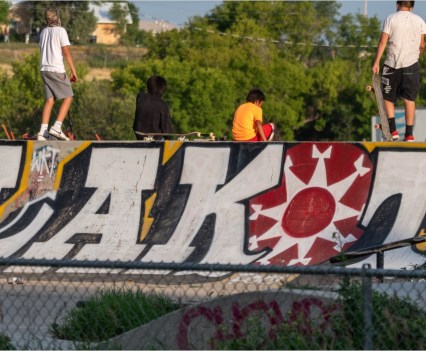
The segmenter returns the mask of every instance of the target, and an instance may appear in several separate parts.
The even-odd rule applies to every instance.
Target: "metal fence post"
[[[364,321],[364,343],[363,350],[370,350],[374,349],[372,335],[373,330],[372,321],[373,308],[372,299],[372,282],[371,278],[366,274],[366,270],[371,268],[371,264],[364,264],[362,267],[362,306]]]

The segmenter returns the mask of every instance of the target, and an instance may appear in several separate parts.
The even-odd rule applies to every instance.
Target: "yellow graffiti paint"
[[[420,250],[418,251],[422,251],[426,252],[426,243],[421,243],[416,245],[416,249]],[[426,236],[425,229],[422,229],[420,233],[419,232],[419,236],[423,237]]]
[[[371,153],[373,151],[377,148],[385,149],[386,148],[396,148],[407,149],[405,148],[414,149],[426,149],[426,143],[424,142],[371,142],[363,142],[362,144],[367,150],[367,151]]]
[[[163,156],[162,165],[166,164],[171,157],[178,151],[183,144],[183,142],[181,141],[165,141],[164,144],[164,149]]]
[[[27,144],[25,159],[25,163],[23,171],[21,178],[21,182],[19,187],[16,193],[14,194],[6,201],[0,206],[0,219],[3,219],[3,215],[6,208],[14,201],[27,189],[31,164],[33,148],[33,141],[28,141]]]
[[[157,195],[155,192],[152,196],[145,201],[145,207],[144,218],[142,227],[140,235],[140,241],[143,241],[148,233],[151,227],[154,220],[154,218],[150,217],[149,216]]]

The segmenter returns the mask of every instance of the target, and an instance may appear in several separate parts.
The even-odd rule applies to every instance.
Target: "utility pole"
[[[366,18],[368,17],[367,2],[369,0],[364,0],[364,17]]]

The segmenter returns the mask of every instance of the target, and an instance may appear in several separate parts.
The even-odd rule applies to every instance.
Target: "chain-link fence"
[[[366,265],[362,268],[347,268],[328,265],[306,267],[248,266],[184,264],[150,264],[139,262],[92,262],[1,259],[0,349],[255,349],[424,349],[426,342],[426,291],[425,287],[426,270],[395,270],[373,269]]]

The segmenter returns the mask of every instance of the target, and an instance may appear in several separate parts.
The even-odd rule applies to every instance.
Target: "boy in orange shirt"
[[[238,107],[234,114],[233,125],[232,129],[233,139],[236,141],[269,141],[273,139],[275,130],[275,126],[272,122],[264,125],[262,123],[263,118],[262,107],[265,97],[264,93],[259,89],[255,88],[250,90],[246,99],[246,102]]]

